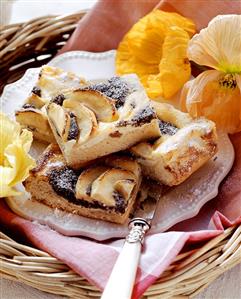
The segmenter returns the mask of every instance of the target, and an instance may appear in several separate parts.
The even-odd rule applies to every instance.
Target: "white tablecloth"
[[[75,12],[82,9],[91,8],[96,1],[97,0],[57,0],[47,1],[33,0],[29,1],[25,0],[17,0],[13,1],[9,0],[0,0],[1,6],[0,5],[1,11],[0,16],[1,18],[1,22],[8,22],[13,23],[26,21],[39,16],[51,14],[65,14]],[[194,298],[196,299],[241,299],[241,265],[239,265],[224,274],[213,283],[205,290]],[[12,282],[4,279],[0,279],[0,299],[59,299],[64,297],[52,295],[37,290],[20,283]],[[12,5],[11,15],[7,16],[8,9],[4,10],[6,2],[10,2]]]

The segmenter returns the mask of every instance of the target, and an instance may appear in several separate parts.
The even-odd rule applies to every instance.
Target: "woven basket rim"
[[[179,254],[173,262],[160,277],[145,293],[145,298],[168,298],[177,296],[180,298],[192,297],[199,293],[221,274],[232,267],[241,262],[241,225],[235,225],[235,226],[225,229],[223,233],[208,242],[199,248],[194,250]],[[100,296],[100,291],[85,279],[74,272],[66,265],[62,262],[46,253],[31,246],[27,246],[17,242],[2,232],[0,232],[0,276],[16,281],[19,281],[43,291],[55,294],[65,295],[74,298],[95,298]],[[33,19],[27,22],[12,24],[0,27],[0,59],[10,62],[1,67],[4,72],[19,60],[13,54],[19,55],[19,47],[21,50],[20,54],[24,54],[25,46],[30,45],[36,52],[36,57],[45,51],[47,47],[54,40],[56,45],[60,42],[65,43],[62,34],[71,32],[76,26],[78,20],[84,16],[87,10],[72,14],[56,16],[54,15],[45,16]],[[19,77],[25,69],[20,67],[20,71],[11,75],[11,80]],[[56,55],[54,48],[50,50],[51,55]],[[24,38],[21,38],[21,34],[24,34]]]

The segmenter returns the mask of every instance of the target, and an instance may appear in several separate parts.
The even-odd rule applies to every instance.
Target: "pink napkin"
[[[53,256],[64,262],[77,273],[83,276],[90,282],[102,290],[104,288],[116,259],[123,245],[124,239],[100,243],[84,238],[64,236],[46,226],[41,225],[24,219],[12,213],[2,201],[0,204],[0,224],[9,230],[11,230],[15,233],[21,233],[28,238],[34,246],[47,252]],[[181,231],[171,231],[164,233],[157,234],[146,237],[144,246],[139,265],[136,281],[132,298],[139,298],[143,293],[161,274],[171,263],[182,249],[186,242],[194,242],[207,240],[221,233],[224,227],[229,226],[235,223],[241,222],[241,217],[232,223],[221,214],[215,214],[213,218],[213,223],[218,224],[211,229],[205,229],[198,231],[189,232]]]
[[[146,237],[144,249],[141,258],[133,294],[133,298],[139,298],[148,287],[154,282],[176,257],[186,243],[198,242],[208,240],[221,233],[225,228],[235,224],[241,223],[241,133],[232,136],[232,141],[235,148],[236,156],[235,163],[229,175],[224,181],[220,189],[220,193],[216,198],[205,205],[197,216],[178,224],[167,232],[153,235]],[[22,233],[34,246],[47,252],[53,256],[64,262],[76,272],[83,276],[93,284],[102,289],[104,288],[116,259],[123,245],[124,239],[100,243],[84,238],[64,236],[46,226],[40,225],[22,218],[12,213],[3,201],[0,204],[0,225],[15,233]]]
[[[152,9],[157,8],[166,11],[177,12],[184,16],[192,19],[195,23],[198,31],[202,28],[207,26],[208,22],[214,17],[219,14],[241,14],[241,8],[240,1],[212,0],[207,1],[203,0],[197,0],[193,1],[187,0],[130,0],[99,0],[91,11],[80,21],[78,26],[74,33],[63,48],[59,53],[75,50],[81,50],[97,52],[116,49],[123,36],[138,19],[150,12]]]

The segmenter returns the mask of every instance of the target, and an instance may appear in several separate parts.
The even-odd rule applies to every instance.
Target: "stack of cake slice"
[[[74,75],[55,68],[43,67],[36,86],[40,91],[36,96],[34,89],[23,108],[16,112],[16,117],[19,122],[33,131],[35,137],[43,141],[51,143],[39,159],[36,168],[32,170],[24,184],[27,191],[31,193],[33,200],[40,201],[54,208],[59,208],[72,213],[119,223],[125,223],[134,205],[141,183],[142,176],[148,176],[160,183],[170,186],[180,184],[214,155],[217,149],[217,137],[214,123],[205,119],[198,119],[194,120],[188,115],[179,111],[168,104],[158,103],[150,101],[136,75],[128,75],[111,78],[103,82],[96,84],[81,79]],[[32,118],[35,112],[39,115],[38,121],[34,122]]]

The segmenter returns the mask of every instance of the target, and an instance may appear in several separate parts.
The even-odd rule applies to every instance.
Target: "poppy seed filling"
[[[77,138],[79,134],[79,128],[77,122],[76,117],[74,113],[71,112],[69,113],[70,117],[70,128],[68,134],[67,140],[77,139]]]
[[[130,89],[128,86],[128,84],[118,77],[113,77],[110,79],[105,83],[98,83],[90,86],[86,88],[88,89],[98,91],[109,97],[114,100],[115,100],[115,105],[117,109],[122,106],[124,105],[126,96],[130,93]]]
[[[49,181],[52,187],[57,194],[64,197],[64,198],[75,199],[75,188],[78,178],[78,173],[72,169],[66,166],[66,167],[51,170],[49,174]]]
[[[35,109],[36,108],[33,104],[25,103],[22,107],[22,109]]]
[[[117,125],[119,127],[124,127],[130,125],[136,127],[138,127],[150,122],[151,120],[156,118],[156,114],[155,113],[151,108],[147,106],[138,112],[137,113],[132,119],[127,121],[123,120],[124,121],[119,121]]]
[[[39,87],[35,86],[34,86],[32,90],[32,93],[40,97],[41,97],[41,89]]]
[[[52,102],[61,106],[62,106],[64,99],[65,101],[65,96],[62,94],[60,94],[56,96],[50,101]]]
[[[109,207],[94,199],[92,203],[83,199],[77,199],[75,196],[75,189],[78,179],[80,173],[66,166],[65,167],[52,169],[48,174],[50,184],[55,192],[60,196],[64,197],[68,201],[74,204],[82,206],[86,208],[100,209],[109,210],[113,210],[121,214],[125,213],[126,204],[124,199],[119,192],[115,192],[113,194],[116,204],[114,207]],[[88,190],[86,190],[90,196],[91,188],[92,187],[88,187]]]
[[[159,120],[159,126],[160,130],[163,135],[169,135],[171,136],[177,133],[178,129],[175,125],[169,122],[166,122],[162,120]]]
[[[115,198],[116,206],[116,211],[120,211],[118,212],[123,213],[125,212],[126,204],[125,200],[121,194],[119,192],[115,191],[113,193],[114,200]]]

